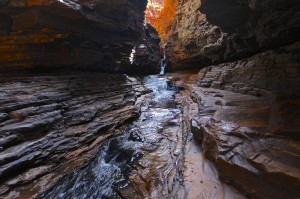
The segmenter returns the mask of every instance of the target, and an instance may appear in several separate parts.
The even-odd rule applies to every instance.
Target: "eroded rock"
[[[202,69],[199,73],[198,85],[201,87],[210,87],[220,89],[230,90],[234,92],[256,96],[261,96],[263,93],[262,89],[277,92],[281,95],[288,95],[286,96],[294,95],[299,96],[300,90],[299,62],[300,56],[300,45],[298,41],[297,43],[265,52],[236,62],[231,62],[209,67]]]
[[[159,43],[160,43],[160,39],[157,32],[156,31],[151,25],[147,23],[143,28],[143,32],[141,37],[137,44],[134,48],[133,51],[134,51],[132,59],[132,63],[128,65],[123,67],[123,69],[127,69],[126,72],[128,73],[132,72],[140,74],[155,74],[159,73],[160,69],[161,55]]]
[[[110,136],[116,133],[119,126],[139,115],[140,104],[138,99],[147,90],[134,78],[130,78],[124,75],[94,74],[85,74],[81,75],[24,77],[14,78],[2,78],[0,83],[1,92],[6,94],[1,96],[1,101],[0,146],[0,195],[4,198],[20,198],[25,192],[27,197],[34,197],[48,188],[65,174],[90,160],[97,151],[100,143]]]
[[[169,60],[173,70],[193,68],[201,68],[213,64],[237,60],[271,49],[291,44],[299,41],[299,24],[300,16],[298,11],[300,6],[299,1],[295,0],[283,1],[285,0],[270,1],[266,0],[262,1],[250,1],[244,0],[240,1],[232,0],[203,0],[201,1],[191,0],[180,1],[173,22],[165,32],[162,38],[161,46],[166,47]]]
[[[299,76],[297,72],[299,67],[298,59],[299,55],[299,48],[297,42],[296,44],[265,52],[244,60],[212,66],[200,70],[197,79],[190,80],[183,84],[187,91],[181,91],[177,99],[183,110],[188,109],[193,110],[185,116],[195,139],[201,147],[206,158],[215,164],[219,174],[220,179],[226,183],[235,187],[248,198],[297,198],[300,194],[299,190],[300,180],[299,172],[300,165],[299,152],[300,154],[299,132],[300,128],[299,123]],[[190,106],[196,104],[197,108]]]
[[[0,71],[13,71],[17,70],[32,71],[77,70],[94,70],[110,72],[131,72],[128,68],[125,69],[121,66],[128,65],[131,51],[141,37],[143,30],[144,12],[147,2],[146,0],[130,0],[114,1],[94,0],[90,1],[56,0],[42,0],[38,1],[28,0],[16,1],[11,0],[7,1],[1,1],[0,10]]]

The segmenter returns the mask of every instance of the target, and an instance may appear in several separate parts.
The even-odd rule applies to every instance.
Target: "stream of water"
[[[120,198],[125,197],[121,190],[127,187],[132,187],[129,180],[129,176],[133,169],[133,164],[151,152],[156,151],[157,154],[162,154],[164,149],[157,150],[163,137],[160,131],[167,122],[177,117],[179,111],[174,104],[174,94],[177,90],[168,86],[166,77],[155,75],[144,77],[143,83],[145,87],[153,91],[149,98],[144,104],[142,108],[141,116],[124,130],[121,134],[102,143],[101,147],[95,159],[87,165],[79,169],[65,177],[59,182],[51,190],[44,194],[41,198],[55,198],[59,199],[76,198],[80,199],[89,198]],[[132,197],[137,194],[133,193]]]
[[[133,199],[152,198],[171,199],[175,198],[202,199],[244,199],[244,197],[237,193],[219,180],[217,172],[212,164],[206,161],[201,150],[192,138],[191,133],[185,130],[184,115],[175,104],[175,95],[177,88],[169,84],[167,76],[154,75],[144,77],[143,82],[144,86],[153,92],[146,97],[141,108],[141,114],[139,118],[127,126],[117,135],[107,140],[101,144],[100,149],[95,158],[89,163],[66,176],[61,180],[51,189],[39,197],[45,199],[104,199],[108,198],[117,199],[122,198]]]
[[[165,73],[165,69],[167,64],[167,60],[165,50],[164,53],[162,60],[161,58],[161,68],[160,75],[164,75]]]

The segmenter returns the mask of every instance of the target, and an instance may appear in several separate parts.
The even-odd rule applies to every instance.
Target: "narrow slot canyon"
[[[0,0],[0,199],[154,199],[300,199],[300,0],[88,0]]]

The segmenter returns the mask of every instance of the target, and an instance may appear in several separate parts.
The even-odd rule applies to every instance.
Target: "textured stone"
[[[291,96],[292,95],[299,96],[300,90],[300,81],[299,70],[300,66],[299,62],[300,58],[300,42],[291,45],[267,51],[263,53],[235,62],[230,62],[211,67],[212,66],[200,70],[199,74],[198,85],[202,87],[210,87],[229,90],[244,94],[250,94],[256,96],[260,96],[262,93],[260,89],[275,91],[281,95]]]
[[[0,81],[1,99],[0,149],[0,196],[8,198],[16,198],[25,191],[27,197],[36,195],[48,188],[66,173],[90,160],[97,151],[99,144],[108,137],[116,133],[119,126],[139,115],[140,104],[137,99],[146,91],[135,78],[128,78],[124,75],[94,74],[81,74],[83,75],[51,76],[21,77],[12,79],[3,77]],[[39,188],[35,187],[40,184]]]
[[[299,41],[299,37],[300,29],[299,25],[300,17],[298,10],[300,9],[300,3],[296,0],[291,0],[287,1],[283,0],[270,1],[266,0],[260,1],[234,0],[204,0],[200,1],[192,0],[188,0],[179,2],[176,14],[170,29],[166,30],[161,43],[162,47],[166,48],[170,63],[170,67],[174,70],[178,69],[199,68],[213,64],[236,60],[253,55],[260,52],[286,45]]]
[[[129,56],[133,47],[137,44],[143,32],[144,11],[146,7],[147,0],[133,0],[111,1],[102,0],[82,1],[74,1],[44,0],[34,1],[29,0],[17,1],[12,0],[8,1],[1,1],[0,10],[0,71],[27,70],[35,71],[72,70],[96,70],[112,72],[123,72],[129,68],[123,69],[122,66],[129,63]],[[132,64],[132,68],[136,67]]]
[[[202,99],[199,113],[194,118],[202,128],[202,131],[194,131],[194,137],[201,144],[206,158],[215,163],[219,174],[220,179],[229,184],[234,186],[249,198],[296,198],[300,194],[298,189],[300,181],[299,170],[299,152],[300,144],[298,140],[299,128],[299,114],[295,112],[299,109],[299,99],[277,100],[274,103],[274,96],[256,97],[228,91],[222,91],[210,88],[193,88],[194,98]],[[292,107],[296,110],[283,115],[277,110],[282,109],[286,110]],[[220,100],[212,96],[217,92],[223,93],[224,97]],[[223,101],[222,105],[212,102],[219,101]],[[282,119],[286,123],[279,123]],[[289,127],[293,125],[293,130]]]
[[[181,91],[177,96],[178,103],[187,114],[183,116],[189,123],[191,133],[204,152],[205,157],[214,163],[218,171],[220,179],[226,183],[235,187],[248,198],[272,198],[276,199],[287,198],[299,198],[300,172],[300,148],[299,135],[300,129],[299,72],[299,43],[295,44],[264,52],[243,60],[239,61],[210,66],[201,70],[198,74],[196,80],[194,75],[190,80],[185,80],[184,86],[187,91]],[[196,108],[190,104],[197,104]]]
[[[160,39],[156,31],[150,24],[146,24],[144,28],[144,32],[142,34],[140,39],[134,49],[134,54],[133,59],[131,64],[126,66],[123,66],[123,71],[124,69],[128,73],[132,72],[140,74],[147,74],[152,73],[156,74],[159,73],[160,69],[161,55],[159,43],[160,43]]]
[[[147,6],[145,13],[145,18],[147,21],[149,23],[153,25],[154,22],[162,8],[164,3],[164,0],[149,0]]]

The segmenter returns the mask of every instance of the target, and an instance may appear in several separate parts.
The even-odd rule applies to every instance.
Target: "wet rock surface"
[[[122,75],[110,75],[109,74],[56,76],[24,77],[12,80],[8,78],[2,79],[1,92],[3,106],[1,117],[1,174],[1,197],[6,198],[161,198],[217,199],[270,198],[297,198],[299,194],[299,134],[299,101],[298,97],[287,97],[287,93],[252,87],[261,91],[259,96],[228,89],[216,88],[215,84],[203,85],[201,81],[215,76],[214,71],[222,66],[215,66],[203,75],[205,70],[170,74],[166,76],[149,76],[144,78],[143,85],[153,93],[148,93],[137,79]],[[238,78],[229,83],[239,86],[243,85]],[[132,122],[128,122],[138,116],[140,111],[140,117]],[[57,88],[50,86],[56,81]],[[291,88],[290,93],[296,92]]]
[[[179,118],[180,112],[174,105],[170,107],[170,103],[174,100],[173,96],[176,90],[169,90],[165,77],[153,76],[149,76],[144,79],[144,84],[146,88],[150,89],[154,92],[147,96],[142,105],[140,118],[124,128],[119,135],[103,143],[94,161],[66,177],[56,184],[53,188],[41,195],[41,198],[73,198],[77,197],[82,198],[148,198],[167,197],[171,194],[168,192],[171,188],[177,168],[175,162],[178,161],[182,148],[182,139]]]
[[[211,88],[203,88],[199,89],[193,89],[194,94],[193,97],[197,99],[201,99],[201,103],[199,115],[195,116],[193,121],[197,123],[199,128],[193,131],[194,137],[200,144],[204,151],[205,157],[215,163],[221,179],[229,184],[236,186],[240,191],[250,198],[297,198],[299,195],[299,157],[299,140],[294,138],[299,130],[295,125],[295,132],[289,132],[289,127],[285,126],[281,127],[276,126],[276,120],[272,121],[273,117],[279,117],[275,110],[283,108],[286,101],[278,101],[279,106],[272,107],[270,99],[266,98],[256,99],[257,97],[243,95],[226,91],[221,92],[224,96],[221,100],[212,96],[219,91]],[[298,117],[290,120],[289,126],[295,124],[299,117],[294,111],[291,115]],[[293,106],[298,107],[298,100],[291,99]],[[225,105],[217,105],[216,100],[222,101]],[[283,116],[283,118],[292,116]]]
[[[299,198],[300,194],[299,189],[300,182],[299,175],[299,117],[299,67],[299,13],[299,1],[242,1],[229,0],[221,1],[217,0],[201,1],[188,0],[179,2],[173,23],[162,38],[162,45],[166,48],[167,56],[173,69],[196,68],[204,68],[196,75],[178,73],[171,77],[176,84],[186,89],[176,95],[176,101],[181,106],[187,127],[193,133],[193,137],[203,151],[206,158],[215,164],[220,178],[224,182],[235,187],[248,198]]]
[[[202,149],[206,158],[215,164],[220,178],[224,182],[235,187],[248,198],[298,198],[300,194],[299,189],[300,182],[299,169],[299,152],[300,147],[299,138],[299,78],[293,70],[298,71],[299,63],[292,64],[292,59],[287,55],[285,50],[263,53],[243,61],[222,64],[202,69],[196,76],[185,75],[191,78],[184,81],[177,81],[181,78],[172,78],[188,90],[182,91],[177,95],[176,99],[185,109],[190,110],[185,117],[189,123],[191,131],[195,140]],[[290,46],[283,49],[298,49]],[[253,65],[255,69],[250,72],[249,70]],[[282,72],[285,76],[275,75]],[[287,53],[292,56],[292,52]],[[295,56],[300,56],[296,52]]]
[[[40,193],[50,187],[63,176],[91,159],[99,149],[99,144],[118,132],[118,128],[139,115],[140,107],[140,97],[147,92],[137,79],[128,77],[124,75],[98,74],[79,74],[75,75],[20,77],[16,78],[2,77],[0,81],[1,114],[0,133],[0,192],[1,198],[28,198],[35,197]]]
[[[144,86],[153,92],[145,97],[141,109],[141,114],[139,118],[130,124],[124,126],[119,130],[117,135],[101,143],[94,160],[74,171],[62,178],[49,189],[38,197],[41,198],[188,198],[195,199],[200,197],[204,199],[216,198],[239,199],[243,197],[219,181],[217,174],[212,164],[205,161],[200,150],[193,140],[190,132],[189,125],[183,118],[190,109],[186,109],[183,115],[174,102],[174,95],[176,91],[175,87],[170,87],[167,78],[160,76],[149,76],[144,78]]]
[[[171,69],[200,68],[207,67],[199,71],[173,74],[166,76],[147,76],[143,81],[144,87],[138,79],[119,74],[86,74],[62,75],[77,70],[136,73],[154,73],[159,71],[160,56],[157,33],[150,25],[143,26],[145,0],[124,0],[120,1],[80,0],[30,0],[18,1],[0,0],[0,70],[8,73],[10,77],[2,75],[0,79],[0,198],[187,198],[191,199],[300,198],[300,185],[299,134],[300,128],[299,73],[299,0],[258,1],[250,0],[184,0],[180,1],[175,17],[162,39],[161,45],[167,53],[168,65]],[[51,75],[20,76],[20,71],[29,73],[51,72]],[[135,46],[136,56],[131,66],[128,56]],[[12,71],[17,71],[18,77],[13,77]],[[150,95],[145,87],[153,91]]]
[[[129,68],[124,69],[123,66],[129,63],[129,56],[133,47],[137,44],[143,32],[144,12],[147,2],[146,0],[127,0],[117,1],[95,0],[88,1],[80,0],[40,0],[38,1],[33,0],[7,1],[1,1],[0,6],[0,71],[26,71],[35,72],[61,70],[81,70],[90,71],[95,70],[109,72],[131,72]]]
[[[240,193],[231,187],[224,184],[220,181],[218,172],[212,162],[208,161],[204,155],[203,150],[200,146],[197,138],[197,134],[193,133],[196,131],[198,132],[201,127],[192,119],[199,113],[198,104],[193,101],[188,90],[181,90],[176,96],[175,100],[182,112],[182,132],[188,132],[185,137],[187,138],[182,152],[184,158],[181,166],[182,170],[182,183],[176,196],[179,198],[187,198],[196,199],[200,198],[205,199],[209,199],[213,198],[220,199],[244,199],[245,197]],[[191,71],[189,72],[185,72],[167,75],[178,87],[187,88],[195,82],[197,78],[196,77],[197,71]],[[198,136],[198,137],[202,137],[202,135]]]

